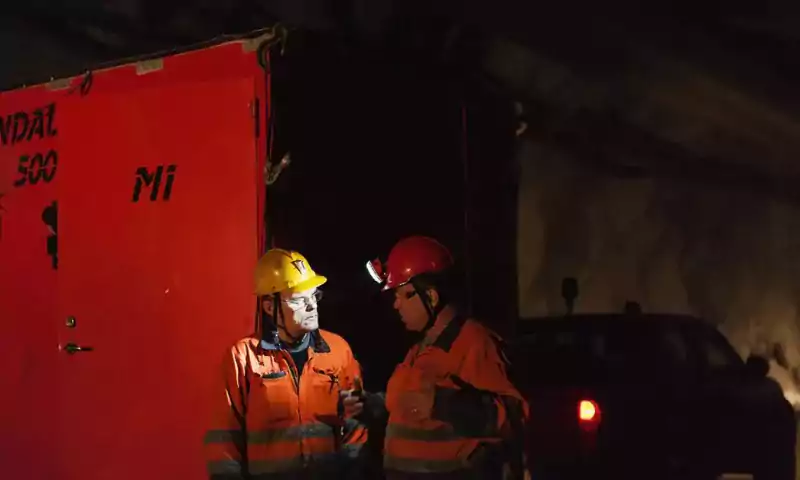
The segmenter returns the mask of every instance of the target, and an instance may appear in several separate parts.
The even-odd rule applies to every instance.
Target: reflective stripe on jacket
[[[421,343],[412,347],[405,359],[395,370],[387,386],[386,403],[389,414],[385,443],[384,466],[386,470],[413,473],[440,473],[473,468],[473,455],[480,444],[496,444],[503,440],[502,431],[508,428],[505,401],[517,401],[522,405],[527,418],[527,404],[508,378],[506,372],[506,360],[499,347],[499,337],[476,321],[455,316],[453,309],[447,307],[440,315]],[[419,412],[409,406],[409,395],[426,398],[425,405],[433,406],[435,391],[445,389],[450,392],[461,387],[452,381],[453,376],[479,390],[491,393],[489,403],[483,408],[491,410],[489,417],[497,424],[487,426],[486,433],[479,435],[469,434],[442,420],[431,417],[432,411]]]
[[[368,435],[363,426],[352,419],[344,420],[339,411],[339,390],[354,388],[354,379],[361,376],[360,368],[347,342],[339,336],[330,332],[320,330],[312,332],[308,361],[299,375],[289,353],[276,345],[254,337],[243,338],[233,346],[223,362],[224,386],[218,390],[217,408],[204,441],[208,472],[211,479],[256,478],[305,471],[323,474],[339,472],[349,459],[356,458]]]

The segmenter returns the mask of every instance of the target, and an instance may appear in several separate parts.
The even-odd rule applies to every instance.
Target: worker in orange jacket
[[[340,391],[359,388],[361,372],[348,344],[341,336],[318,328],[319,315],[318,304],[322,293],[318,288],[326,282],[326,278],[316,274],[305,258],[296,252],[273,248],[260,259],[255,270],[255,290],[261,300],[262,314],[262,333],[248,336],[235,343],[225,356],[222,367],[222,380],[216,402],[217,410],[204,441],[209,475],[212,480],[279,478],[348,478],[356,470],[359,453],[367,438],[366,429],[350,415],[352,408],[345,409],[340,400]]]
[[[367,263],[374,280],[383,284],[383,291],[394,290],[394,305],[407,329],[423,334],[421,341],[412,347],[401,364],[397,366],[387,385],[385,405],[388,416],[384,449],[384,468],[388,479],[475,479],[525,478],[529,476],[524,463],[523,428],[528,412],[528,405],[507,377],[505,357],[501,350],[499,337],[478,322],[460,314],[453,302],[452,280],[448,279],[453,262],[450,252],[433,238],[416,236],[403,239],[393,247],[385,264],[377,260]],[[360,414],[376,415],[383,397],[379,394],[363,394],[356,398],[345,390],[344,403]]]

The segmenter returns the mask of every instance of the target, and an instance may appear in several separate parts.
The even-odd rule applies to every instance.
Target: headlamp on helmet
[[[378,259],[374,259],[366,263],[366,267],[368,272],[370,276],[375,282],[379,284],[383,284],[386,280],[386,275],[383,266],[382,262]]]

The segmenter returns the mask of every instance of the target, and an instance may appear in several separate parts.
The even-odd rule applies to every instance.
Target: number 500
[[[22,155],[19,160],[17,169],[19,176],[14,182],[14,187],[21,187],[27,184],[36,185],[41,179],[46,183],[52,181],[56,173],[58,161],[58,153],[54,150],[50,150],[45,154],[37,153],[32,156],[28,155]]]

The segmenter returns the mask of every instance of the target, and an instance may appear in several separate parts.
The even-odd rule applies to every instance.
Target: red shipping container
[[[254,329],[255,300],[252,291],[252,271],[263,244],[264,171],[269,104],[269,78],[262,46],[269,36],[225,40],[190,50],[138,61],[47,84],[0,93],[0,359],[5,367],[0,379],[0,470],[5,478],[23,479],[56,478],[65,480],[205,478],[205,467],[201,452],[212,389],[220,386],[220,362],[225,348]]]

